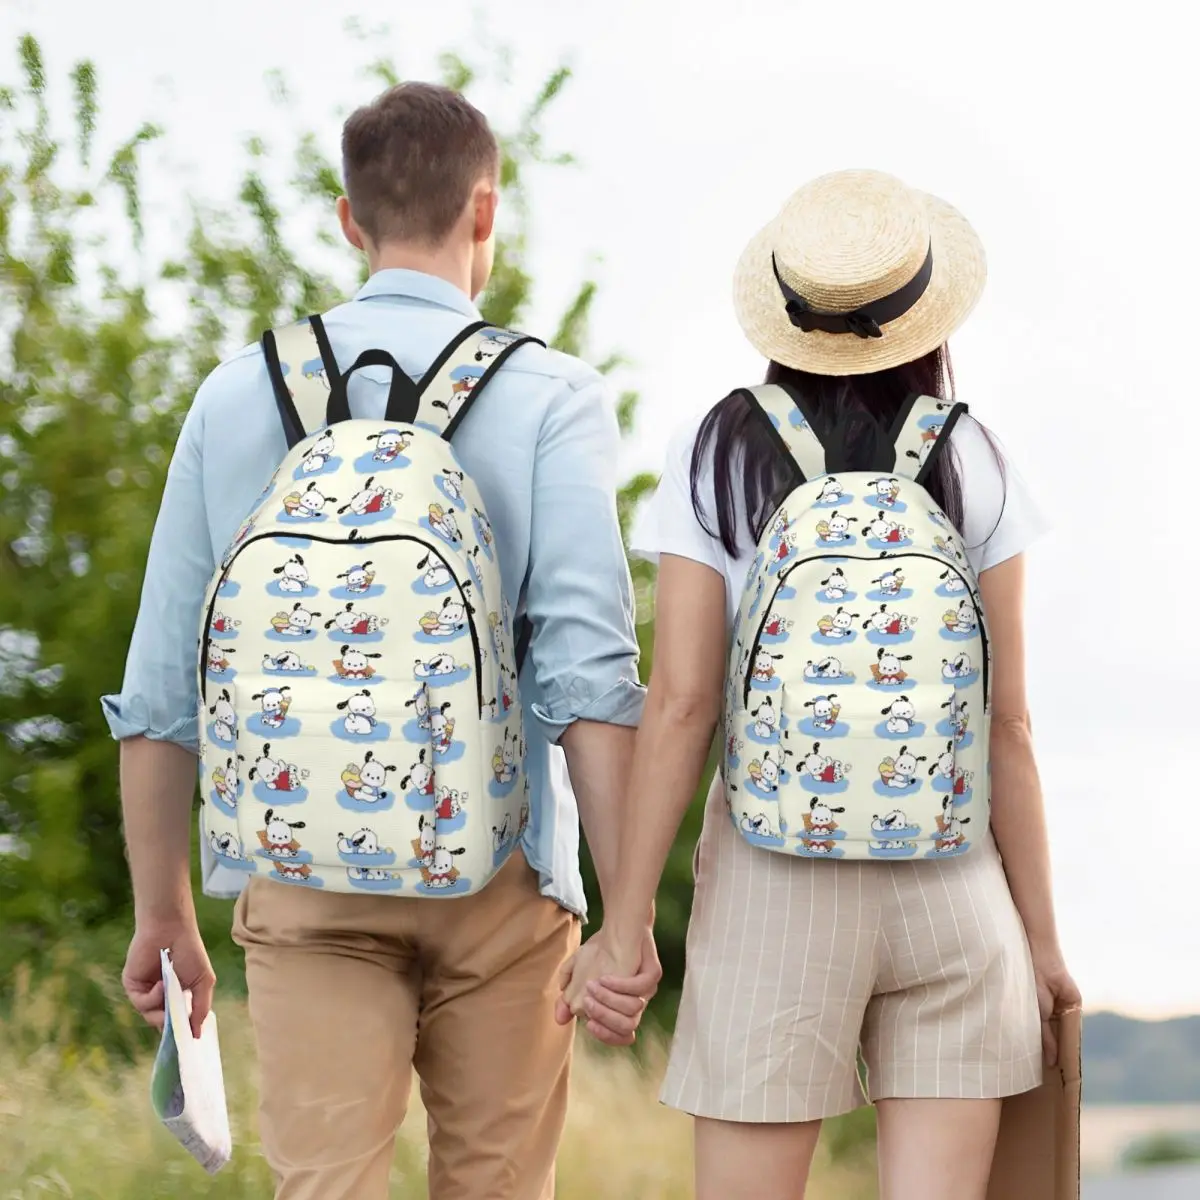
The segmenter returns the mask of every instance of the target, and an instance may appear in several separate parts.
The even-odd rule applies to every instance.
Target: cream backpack
[[[988,829],[990,656],[977,579],[958,537],[924,485],[965,404],[910,397],[892,431],[891,443],[876,471],[828,471],[826,452],[799,397],[778,385],[762,385],[742,392],[799,471],[801,482],[772,517],[758,546],[735,622],[725,705],[724,779],[732,819],[747,841],[769,850],[812,857],[857,859],[940,858],[965,853]]]
[[[217,864],[226,868],[310,888],[443,897],[478,892],[507,860],[529,817],[517,675],[528,631],[516,647],[488,515],[475,485],[454,451],[453,436],[507,356],[531,338],[481,323],[469,326],[415,385],[384,350],[368,350],[344,374],[338,370],[319,316],[265,334],[261,343],[290,449],[229,546],[208,591],[200,637],[202,835]],[[352,419],[345,386],[351,374],[363,366],[390,366],[392,373],[385,420]]]

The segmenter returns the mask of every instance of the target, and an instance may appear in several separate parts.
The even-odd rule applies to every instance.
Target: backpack
[[[289,449],[226,550],[207,592],[200,633],[201,832],[218,865],[309,888],[441,897],[477,892],[498,872],[522,834],[529,815],[524,736],[516,676],[530,635],[527,621],[516,647],[489,520],[476,486],[454,451],[453,436],[509,354],[533,338],[480,323],[465,328],[416,385],[385,350],[366,350],[344,374],[338,369],[319,316],[264,334],[262,346]],[[384,420],[352,419],[345,384],[363,366],[388,366],[392,374]]]
[[[826,450],[799,395],[778,385],[762,385],[741,391],[796,468],[801,481],[769,519],[751,565],[735,621],[725,699],[723,772],[731,818],[747,842],[772,851],[818,858],[871,859],[944,858],[964,853],[985,834],[989,821],[990,649],[976,575],[951,524],[924,486],[966,405],[910,396],[872,471],[840,470],[837,448]]]

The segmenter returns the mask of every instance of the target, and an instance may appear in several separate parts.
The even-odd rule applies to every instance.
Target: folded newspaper
[[[189,1018],[190,994],[185,994],[172,965],[169,950],[161,950],[165,1004],[165,1019],[162,1039],[152,1072],[151,1097],[154,1110],[165,1126],[206,1171],[213,1175],[229,1161],[232,1149],[215,1014],[211,1010],[203,1022],[199,1039],[192,1035]]]

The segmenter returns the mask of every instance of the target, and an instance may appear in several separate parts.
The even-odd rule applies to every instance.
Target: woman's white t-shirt
[[[971,417],[966,416],[955,424],[949,438],[961,476],[964,516],[963,541],[970,561],[978,574],[1022,552],[1048,529],[1022,478]],[[691,459],[702,416],[683,426],[668,444],[662,477],[655,493],[641,506],[631,534],[631,551],[640,557],[656,562],[660,554],[671,554],[704,564],[723,574],[726,581],[728,621],[732,625],[755,548],[745,521],[736,472],[733,487],[739,521],[739,555],[729,556],[718,537],[711,534],[698,521],[692,504]],[[703,465],[697,492],[709,529],[717,530],[711,451]]]

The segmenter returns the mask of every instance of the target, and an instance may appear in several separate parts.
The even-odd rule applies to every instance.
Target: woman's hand
[[[614,1046],[631,1045],[648,1002],[656,992],[662,973],[651,929],[647,926],[640,944],[631,950],[623,948],[602,928],[565,964],[559,979],[563,994],[557,1003],[556,1019],[564,1025],[574,1017],[584,1017],[589,1033],[603,1043]]]
[[[1034,949],[1032,953],[1040,1017],[1042,1024],[1042,1037],[1045,1060],[1048,1065],[1056,1065],[1058,1053],[1057,1040],[1050,1019],[1054,1015],[1079,1006],[1081,1002],[1081,993],[1067,970],[1060,951],[1055,949],[1041,951]]]

